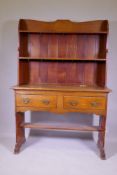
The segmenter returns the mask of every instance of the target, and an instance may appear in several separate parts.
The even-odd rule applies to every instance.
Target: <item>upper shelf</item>
[[[54,60],[54,61],[58,60],[59,62],[59,60],[68,61],[68,60],[75,61],[106,61],[106,59],[104,58],[95,58],[91,59],[87,58],[88,59],[84,58],[86,59],[82,58],[84,59],[80,58],[63,58],[59,57],[61,58],[57,58],[53,57],[55,58],[51,57],[42,57],[44,58],[36,57],[19,57],[20,60]]]
[[[72,33],[71,34],[75,33],[76,35],[76,33],[79,34],[85,34],[89,35],[94,34],[98,35],[99,34],[107,34],[109,33],[105,31],[99,32],[52,32],[54,33],[50,32],[45,32],[33,31],[23,30],[19,30],[19,33],[25,33],[30,34],[28,33],[33,34],[41,33],[50,34],[55,34],[56,33],[61,34],[61,33],[65,34],[70,33],[68,34]]]
[[[19,32],[30,33],[79,33],[84,34],[82,33],[89,34],[107,34],[108,32],[108,21],[106,20],[100,20],[84,22],[75,22],[68,20],[58,20],[49,22],[32,20],[24,19],[20,19],[19,26]]]

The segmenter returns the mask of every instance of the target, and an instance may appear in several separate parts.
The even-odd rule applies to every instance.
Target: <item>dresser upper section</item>
[[[108,21],[106,20],[100,20],[84,22],[75,22],[68,20],[59,20],[48,22],[44,21],[40,21],[24,19],[20,19],[19,26],[19,32],[32,32],[49,33],[94,33],[108,33]]]

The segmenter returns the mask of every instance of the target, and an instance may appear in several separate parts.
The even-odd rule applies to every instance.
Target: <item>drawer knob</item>
[[[28,98],[24,98],[23,101],[24,104],[28,104],[30,101],[30,99]]]
[[[42,100],[41,102],[46,105],[47,105],[51,102],[50,101],[45,99],[46,100]]]
[[[91,106],[94,107],[100,106],[99,105],[99,103],[97,102],[91,102]]]
[[[74,101],[69,101],[69,104],[72,106],[77,106],[78,102]]]

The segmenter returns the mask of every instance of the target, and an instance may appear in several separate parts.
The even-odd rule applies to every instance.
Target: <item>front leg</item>
[[[104,151],[105,141],[105,133],[106,119],[106,115],[102,116],[100,116],[99,123],[99,127],[101,131],[99,131],[98,138],[98,143],[97,144],[100,151],[100,158],[104,160],[106,159],[105,150]]]
[[[16,112],[16,143],[14,151],[15,155],[17,152],[18,154],[22,145],[25,141],[26,140],[25,137],[25,129],[21,126],[22,122],[23,124],[25,120],[25,116],[23,112]]]

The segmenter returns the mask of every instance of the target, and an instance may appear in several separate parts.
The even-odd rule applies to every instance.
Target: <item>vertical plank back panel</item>
[[[40,38],[40,35],[34,34],[30,34],[29,37],[28,49],[29,47],[28,51],[29,49],[29,56],[32,57],[39,57],[40,55],[40,40],[39,42]]]
[[[73,83],[71,84],[86,85],[97,85],[95,84],[99,81],[97,80],[96,79],[98,69],[97,71],[97,69],[98,67],[96,63],[90,63],[82,62],[84,63],[70,62],[59,62],[59,63],[55,61],[51,62],[45,62],[31,61],[30,64],[30,84],[48,83],[63,84],[68,84]],[[98,77],[99,79],[99,74]]]
[[[53,58],[57,58],[58,56],[58,40],[59,36],[57,34],[53,34],[52,36],[52,34],[48,34],[48,55],[47,55],[50,59],[52,57]]]
[[[29,78],[30,82],[28,83],[32,84],[36,84],[34,83],[38,82],[38,84],[41,83],[40,70],[40,64],[39,63],[35,61],[31,61],[30,64],[30,80]]]
[[[97,65],[96,63],[91,63],[87,62],[89,63],[85,63],[84,68],[84,84],[87,85],[95,86],[96,84],[96,79]]]
[[[75,59],[73,58],[88,59],[94,59],[99,57],[97,56],[101,56],[103,59],[104,53],[103,52],[105,46],[104,46],[103,49],[99,48],[99,43],[103,45],[105,41],[104,37],[101,37],[101,39],[98,35],[94,35],[68,34],[30,34],[28,40],[29,44],[28,45],[28,53],[30,57],[41,58],[41,59],[46,58],[66,58],[67,61],[67,57],[68,58]],[[23,56],[26,56],[27,53],[21,53],[23,52],[19,53]],[[24,45],[27,39],[28,38],[24,37]],[[24,47],[24,46],[23,46],[22,51]]]

